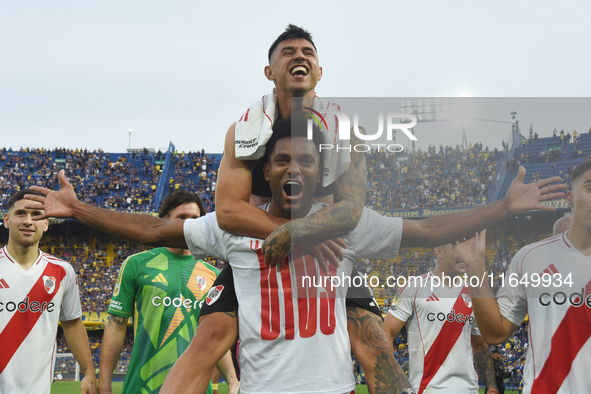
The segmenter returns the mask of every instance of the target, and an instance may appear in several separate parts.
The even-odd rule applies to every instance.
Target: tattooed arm
[[[115,315],[109,314],[109,318],[104,331],[101,348],[99,371],[99,392],[102,394],[107,393],[111,393],[111,385],[113,373],[122,350],[124,342],[127,327],[128,319]]]
[[[86,330],[80,318],[78,318],[73,320],[61,322],[62,327],[67,344],[76,360],[80,365],[81,372],[84,373],[84,378],[81,382],[81,392],[84,394],[94,394],[96,391],[96,381],[94,368],[87,334]]]
[[[476,369],[478,373],[489,393],[498,393],[498,389],[496,385],[496,381],[494,367],[489,347],[488,345],[481,336],[472,335],[472,340],[473,358]]]
[[[392,344],[388,340],[386,335],[382,329],[382,319],[369,311],[358,307],[347,307],[348,321],[347,325],[353,353],[365,372],[366,380],[371,394],[398,394],[404,390],[412,390],[408,379],[395,358]]]
[[[198,328],[189,346],[169,372],[160,390],[160,394],[183,394],[202,393],[206,392],[214,367],[238,339],[238,326],[237,311],[231,312],[217,312],[202,316],[199,320]]]
[[[360,220],[364,205],[367,191],[367,173],[365,157],[364,153],[351,151],[351,164],[345,173],[336,180],[336,190],[334,195],[336,203],[326,207],[304,218],[293,220],[279,227],[269,235],[263,244],[263,250],[265,257],[265,262],[272,266],[282,261],[284,256],[289,252],[292,243],[299,242],[320,261],[319,253],[334,263],[331,253],[324,251],[315,252],[312,247],[322,241],[327,241],[342,236],[354,229]],[[351,145],[362,143],[352,132]],[[334,254],[335,248],[330,247]]]

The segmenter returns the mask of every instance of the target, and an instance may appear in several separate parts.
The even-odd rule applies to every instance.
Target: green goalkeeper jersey
[[[158,393],[168,372],[188,346],[196,331],[201,303],[219,273],[218,269],[202,261],[195,261],[192,256],[177,255],[164,248],[157,248],[128,257],[121,267],[115,286],[108,313],[126,318],[133,316],[135,338],[131,357],[123,387],[123,393]],[[210,385],[207,393],[212,393]]]

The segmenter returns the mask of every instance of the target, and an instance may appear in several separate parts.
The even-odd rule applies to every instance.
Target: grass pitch
[[[80,387],[79,382],[67,381],[58,381],[53,383],[51,390],[51,394],[80,394]],[[112,384],[113,394],[121,394],[122,390],[123,384],[122,382],[116,382]],[[356,394],[368,394],[367,386],[363,385],[357,385],[355,391]],[[218,394],[228,394],[228,389],[226,383],[220,383]],[[505,393],[510,394],[517,394],[517,391],[507,390],[506,389]],[[480,393],[483,394],[484,390],[480,389]]]

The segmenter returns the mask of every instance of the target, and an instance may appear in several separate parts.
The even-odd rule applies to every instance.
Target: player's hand
[[[290,222],[278,227],[278,228],[265,239],[262,246],[262,250],[265,263],[271,267],[276,266],[281,269],[285,260],[293,245]],[[344,257],[342,249],[347,247],[346,242],[339,238],[317,243],[301,241],[297,242],[311,255],[316,259],[323,270],[328,273],[328,263],[338,268]]]
[[[468,267],[479,266],[484,268],[485,244],[486,229],[472,237],[462,242],[457,242],[455,245],[455,250],[457,254],[457,258],[463,262]]]
[[[564,196],[564,193],[559,191],[566,189],[566,185],[562,183],[554,185],[550,185],[555,182],[560,182],[563,180],[558,176],[545,179],[532,184],[524,184],[523,182],[526,172],[524,167],[520,166],[516,177],[512,182],[507,192],[506,198],[509,204],[509,209],[511,214],[517,214],[533,210],[555,211],[555,208],[542,205],[541,202]]]
[[[229,384],[228,389],[228,393],[231,394],[239,394],[240,392],[240,383],[238,380],[234,379],[234,381]]]
[[[277,265],[279,270],[283,266],[283,262],[290,251],[292,246],[291,227],[289,222],[279,227],[268,236],[263,243],[261,250],[264,256],[264,261],[269,267],[273,267]]]
[[[94,373],[89,373],[84,376],[84,377],[81,382],[81,394],[96,394],[96,379]]]
[[[70,218],[74,216],[73,208],[79,201],[72,186],[66,178],[64,170],[60,170],[58,177],[61,187],[60,191],[53,191],[44,187],[32,186],[31,189],[42,193],[45,197],[41,196],[28,194],[24,197],[32,202],[24,207],[28,209],[44,210],[43,214],[32,219],[37,220],[51,217],[60,218]]]
[[[336,238],[334,239],[318,243],[314,243],[301,241],[298,242],[306,251],[316,259],[323,270],[328,273],[329,268],[329,264],[333,265],[334,267],[339,268],[340,262],[345,258],[342,249],[347,249],[347,243],[341,238]]]

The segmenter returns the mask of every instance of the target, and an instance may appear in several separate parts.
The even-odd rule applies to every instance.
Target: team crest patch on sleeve
[[[465,304],[468,308],[472,308],[472,301],[470,296],[466,294],[462,294],[463,300]]]
[[[196,281],[198,286],[201,291],[203,291],[206,289],[207,285],[207,279],[201,276],[196,276]]]
[[[43,275],[43,281],[44,287],[46,291],[48,294],[52,294],[54,292],[56,283],[56,278],[52,276]]]
[[[120,290],[120,284],[116,283],[113,292],[113,296],[115,297],[119,294]]]
[[[207,305],[212,305],[220,297],[224,287],[223,285],[217,285],[219,286],[212,287],[209,291],[206,300]]]

